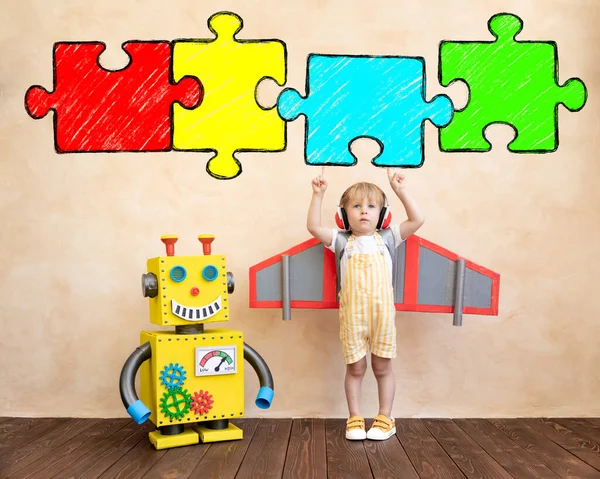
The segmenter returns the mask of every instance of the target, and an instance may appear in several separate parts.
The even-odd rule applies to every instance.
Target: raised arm
[[[332,230],[321,225],[321,221],[322,201],[328,185],[322,171],[321,175],[313,179],[311,184],[313,191],[307,217],[307,229],[317,239],[327,246],[331,246],[333,235]]]
[[[407,215],[407,219],[401,223],[400,228],[401,239],[404,240],[418,230],[424,224],[424,217],[415,201],[408,193],[405,186],[405,177],[401,173],[394,172],[389,168],[387,170],[389,182],[392,189],[403,205]]]

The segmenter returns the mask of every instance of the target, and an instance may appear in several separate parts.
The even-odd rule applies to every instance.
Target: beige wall
[[[600,319],[596,281],[600,275],[600,147],[598,105],[600,3],[595,0],[374,1],[316,0],[301,2],[250,1],[59,1],[55,2],[7,0],[0,6],[0,144],[1,272],[0,307],[0,415],[51,416],[126,416],[117,391],[121,364],[138,344],[139,331],[149,328],[147,300],[142,297],[139,283],[147,258],[163,254],[160,234],[179,234],[178,254],[198,254],[197,233],[215,233],[214,251],[227,254],[228,266],[237,279],[229,327],[244,331],[247,341],[267,359],[276,380],[276,398],[270,410],[257,410],[252,403],[259,384],[252,373],[246,379],[247,416],[346,416],[336,311],[294,310],[291,322],[282,322],[281,311],[248,309],[248,267],[309,238],[304,224],[312,177],[319,171],[303,164],[303,119],[288,125],[288,151],[281,153],[240,155],[245,171],[234,181],[216,181],[204,172],[208,154],[189,153],[58,155],[54,152],[52,118],[35,121],[23,109],[23,94],[32,83],[52,88],[52,46],[55,41],[97,40],[107,42],[106,66],[122,66],[122,41],[209,37],[206,21],[211,14],[226,8],[237,12],[246,24],[239,38],[280,38],[288,44],[288,85],[303,91],[307,53],[392,54],[426,57],[429,96],[446,91],[437,84],[437,53],[440,40],[489,39],[486,24],[490,16],[503,10],[519,14],[526,24],[521,38],[558,41],[561,82],[579,75],[589,90],[588,104],[579,114],[560,109],[560,149],[551,155],[518,155],[505,152],[512,133],[499,126],[488,132],[495,148],[488,154],[439,153],[436,129],[427,124],[425,166],[407,172],[407,184],[428,218],[418,234],[501,274],[499,316],[490,317],[465,316],[462,328],[453,327],[451,315],[398,313],[398,357],[394,362],[398,390],[393,412],[397,416],[461,416],[600,415],[599,347]],[[369,164],[370,144],[359,143],[360,162],[355,168],[330,168],[324,217],[332,226],[335,202],[347,184],[363,178],[386,186],[385,172]],[[364,384],[364,415],[377,414],[376,384],[369,374]],[[280,88],[269,86],[263,90],[265,101],[273,103]],[[458,86],[447,91],[459,103],[463,90]],[[404,217],[398,200],[393,203],[396,220]]]

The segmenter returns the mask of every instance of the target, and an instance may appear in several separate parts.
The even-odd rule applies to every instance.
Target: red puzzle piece
[[[202,100],[204,90],[199,80],[193,77],[183,78],[177,83],[173,83],[171,69],[172,47],[170,42],[132,42],[123,43],[123,48],[131,60],[125,69],[114,71],[105,70],[98,62],[99,56],[107,46],[101,42],[55,43],[53,52],[54,72],[54,91],[50,92],[37,85],[30,87],[26,93],[25,104],[28,113],[34,118],[41,118],[54,109],[55,147],[58,153],[76,152],[141,151],[169,151],[172,145],[172,104],[177,101],[187,108],[198,107]]]

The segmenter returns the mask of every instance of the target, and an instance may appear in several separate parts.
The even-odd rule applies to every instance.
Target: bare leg
[[[367,368],[366,356],[354,363],[346,365],[345,386],[345,391],[350,417],[355,416],[360,416],[360,400],[362,385],[362,381]]]
[[[391,358],[382,358],[373,354],[371,356],[373,373],[374,373],[378,386],[379,404],[379,414],[385,415],[386,417],[391,418],[391,413],[395,392],[395,379],[393,374]]]

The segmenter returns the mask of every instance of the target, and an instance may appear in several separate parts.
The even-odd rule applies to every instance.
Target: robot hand
[[[142,401],[138,399],[138,400],[131,404],[127,409],[128,414],[135,420],[137,424],[142,424],[148,419],[151,414],[151,412]]]
[[[256,406],[262,409],[267,409],[270,407],[272,400],[274,396],[274,390],[269,387],[261,387],[257,395],[255,402]]]

